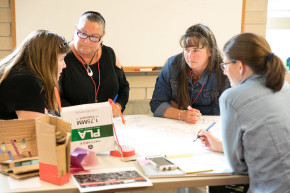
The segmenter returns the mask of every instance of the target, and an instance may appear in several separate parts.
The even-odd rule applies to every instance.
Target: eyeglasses
[[[79,38],[83,39],[87,39],[89,37],[90,40],[94,42],[100,42],[103,35],[102,34],[100,38],[94,36],[90,36],[85,33],[81,32],[82,31],[77,30],[77,34]]]
[[[227,63],[221,63],[220,66],[223,71],[227,70],[226,69],[226,66],[229,64],[237,62],[235,61],[231,61]]]

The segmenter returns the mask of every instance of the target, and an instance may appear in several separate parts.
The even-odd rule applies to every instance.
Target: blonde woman
[[[44,114],[49,110],[56,113],[58,111],[58,107],[54,91],[54,87],[58,87],[58,79],[62,70],[65,66],[64,58],[69,50],[69,47],[64,38],[50,31],[40,30],[31,33],[22,43],[17,49],[4,59],[0,61],[0,119],[25,119],[36,118]]]

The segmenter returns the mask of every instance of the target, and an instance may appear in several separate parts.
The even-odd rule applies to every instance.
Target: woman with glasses
[[[280,58],[273,53],[268,43],[263,37],[249,33],[244,33],[235,36],[226,43],[224,47],[224,62],[222,65],[225,73],[228,77],[232,87],[224,92],[220,98],[221,119],[222,127],[222,142],[213,136],[210,132],[200,131],[199,134],[203,143],[213,151],[224,152],[227,159],[235,174],[248,174],[250,178],[249,192],[278,193],[290,192],[290,142],[289,138],[290,134],[290,91],[289,84],[285,84],[284,81],[286,70]]]
[[[218,115],[220,114],[218,101],[219,97],[224,90],[230,86],[226,78],[223,74],[219,66],[222,60],[222,57],[218,48],[215,37],[211,30],[206,26],[202,24],[197,24],[188,28],[180,40],[180,44],[183,49],[183,53],[181,53],[168,59],[156,81],[155,89],[150,103],[151,109],[155,116],[176,119],[185,121],[189,123],[196,123],[202,114],[207,115]]]
[[[22,43],[21,45],[5,58],[0,61],[0,119],[30,119],[39,117],[47,113],[47,109],[51,112],[59,112],[58,105],[55,94],[55,87],[58,88],[58,79],[62,70],[65,66],[64,58],[69,50],[69,47],[64,38],[52,32],[44,30],[40,30],[31,33]]]
[[[124,72],[121,67],[120,63],[113,49],[102,44],[105,33],[105,20],[100,13],[92,11],[87,11],[81,15],[75,29],[73,40],[70,45],[72,51],[68,53],[65,59],[67,67],[63,72],[60,79],[61,95],[62,106],[69,106],[108,101],[109,98],[113,99],[116,98],[116,104],[123,112],[128,101],[129,91],[129,84],[126,79]],[[120,115],[118,109],[113,108],[113,116],[116,117]]]

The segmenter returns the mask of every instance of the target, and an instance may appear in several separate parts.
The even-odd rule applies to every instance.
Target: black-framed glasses
[[[77,29],[77,34],[79,38],[84,39],[85,39],[89,38],[91,41],[96,42],[100,42],[103,35],[102,34],[100,38],[93,36],[89,36],[89,35],[78,30]]]
[[[237,62],[235,61],[231,61],[226,63],[221,63],[220,66],[223,71],[227,70],[226,69],[226,66],[229,64]]]

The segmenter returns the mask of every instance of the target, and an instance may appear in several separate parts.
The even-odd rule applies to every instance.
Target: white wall
[[[210,27],[215,34],[221,50],[226,41],[235,35],[241,32],[242,0],[83,0],[79,1],[73,0],[15,0],[16,24],[16,40],[18,45],[31,31],[39,29],[49,29],[64,36],[70,41],[74,31],[74,27],[81,13],[89,10],[98,11],[104,16],[107,25],[106,30],[106,35],[104,39],[104,44],[113,47],[123,66],[162,66],[167,58],[182,51],[179,45],[179,40],[181,36],[189,26],[198,23],[202,23]]]

